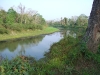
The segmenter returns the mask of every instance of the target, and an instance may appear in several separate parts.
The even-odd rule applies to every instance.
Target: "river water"
[[[63,32],[56,32],[51,34],[45,35],[41,35],[30,38],[23,39],[15,41],[13,40],[6,42],[0,42],[0,56],[5,57],[3,58],[8,58],[9,60],[16,57],[17,56],[23,55],[28,56],[34,57],[36,60],[40,60],[39,59],[44,57],[44,53],[49,51],[49,50],[51,46],[52,44],[53,46],[53,43],[60,41],[64,36],[64,34]],[[69,35],[69,31],[68,31],[64,33],[66,34],[67,35]]]

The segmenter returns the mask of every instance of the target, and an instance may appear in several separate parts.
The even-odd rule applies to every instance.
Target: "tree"
[[[20,11],[20,13],[21,19],[20,17],[21,25],[23,21],[23,17],[25,10],[25,6],[23,6],[20,2],[20,5],[18,7]]]
[[[62,16],[61,19],[61,26],[63,24],[62,21]]]
[[[65,25],[66,27],[68,19],[66,17],[62,18],[61,16],[61,20],[60,23],[61,25]]]
[[[33,9],[28,9],[27,14],[27,22],[30,24],[35,24],[36,17],[37,11],[31,10]]]
[[[6,22],[9,23],[15,23],[16,22],[17,12],[12,8],[10,8],[7,13]]]
[[[74,26],[76,22],[77,18],[74,16],[72,16],[70,20],[69,18],[69,21],[68,21],[70,25],[70,26]]]
[[[88,24],[88,26],[86,30],[86,34],[84,36],[83,40],[87,45],[88,49],[94,53],[96,53],[98,48],[98,46],[100,42],[100,0],[94,0],[93,3],[92,8],[89,19]]]
[[[87,25],[88,23],[88,18],[85,14],[81,14],[77,19],[76,21],[76,25],[81,26]]]
[[[68,18],[64,17],[64,25],[67,25],[67,19]]]
[[[6,16],[7,14],[5,10],[1,9],[0,10],[0,24],[2,24],[6,22]]]
[[[41,16],[43,15],[37,14],[35,16],[35,20],[36,24],[41,24],[42,25],[46,24],[45,19]]]

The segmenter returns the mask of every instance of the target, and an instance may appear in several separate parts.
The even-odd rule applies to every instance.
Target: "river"
[[[2,56],[4,58],[8,58],[9,60],[16,57],[17,56],[23,55],[28,56],[34,57],[36,60],[40,60],[39,59],[44,57],[44,53],[49,51],[49,50],[51,46],[52,44],[53,46],[53,43],[60,41],[64,36],[64,34],[63,32],[56,32],[51,34],[45,35],[41,35],[29,38],[24,39],[26,38],[19,40],[13,40],[6,42],[0,42],[0,56]],[[64,33],[66,34],[67,35],[69,35],[69,31],[68,31]]]

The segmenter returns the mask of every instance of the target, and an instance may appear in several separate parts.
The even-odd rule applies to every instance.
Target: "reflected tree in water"
[[[42,40],[44,36],[40,35],[42,36],[31,37],[33,38],[26,38],[18,40],[13,40],[6,42],[1,42],[0,45],[0,52],[2,52],[6,49],[7,49],[11,52],[14,52],[16,49],[17,51],[18,45],[22,46],[23,49],[24,45],[28,46],[33,45],[31,46],[36,45],[41,41],[42,41]]]

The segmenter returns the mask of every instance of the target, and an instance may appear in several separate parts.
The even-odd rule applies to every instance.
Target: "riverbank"
[[[33,75],[99,75],[100,73],[100,46],[98,52],[99,53],[94,54],[90,52],[89,51],[84,43],[83,44],[81,43],[80,45],[80,42],[82,38],[78,37],[74,38],[70,36],[69,37],[65,37],[58,42],[53,44],[49,50],[51,51],[45,53],[45,57],[37,61],[34,58],[30,57],[23,56],[19,56],[11,60],[4,60],[0,66],[1,75],[6,74],[6,75],[11,74],[11,75],[15,74],[17,75],[21,74],[22,75],[22,74]],[[80,32],[78,29],[77,31],[80,33]],[[83,34],[82,32],[81,36]]]
[[[6,75],[11,74],[11,75],[15,74],[17,75],[21,74],[22,75],[22,74],[33,75],[99,75],[100,73],[100,54],[94,54],[88,51],[84,45],[85,44],[81,45],[79,43],[80,40],[77,38],[69,37],[65,37],[65,38],[61,40],[57,43],[53,44],[50,49],[50,52],[49,52],[45,54],[45,58],[41,59],[38,61],[37,61],[32,57],[20,56],[15,58],[11,60],[4,60],[2,63],[2,65],[0,65],[0,69],[1,73],[0,74],[3,75],[3,74]]]
[[[0,34],[0,41],[4,41],[12,39],[16,39],[26,37],[35,36],[43,34],[49,34],[54,32],[59,31],[59,29],[51,27],[47,27],[42,30],[36,30],[34,31],[30,30],[19,32],[14,32],[13,30],[11,34]]]

